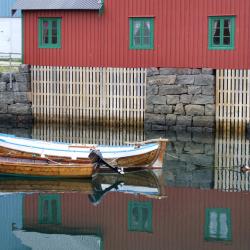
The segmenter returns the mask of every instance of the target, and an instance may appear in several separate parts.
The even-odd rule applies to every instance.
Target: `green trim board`
[[[61,48],[61,18],[39,18],[38,27],[39,25],[38,30],[39,48]]]
[[[130,44],[129,48],[132,49],[140,49],[145,50],[150,49],[154,49],[154,18],[152,17],[131,17],[130,19],[129,17],[130,37]]]
[[[235,47],[235,16],[210,16],[209,19],[209,24],[208,31],[209,29],[208,36],[208,46],[209,50],[233,50]]]
[[[231,209],[229,208],[206,208],[205,217],[205,225],[204,236],[205,240],[210,241],[231,241],[232,239],[232,232],[231,213]]]
[[[129,231],[148,232],[152,233],[152,202],[150,201],[143,202],[135,201],[129,201],[128,204],[128,229]]]
[[[38,218],[39,224],[51,224],[56,225],[61,224],[62,219],[61,212],[61,200],[60,195],[54,194],[41,194],[39,195],[38,204]]]

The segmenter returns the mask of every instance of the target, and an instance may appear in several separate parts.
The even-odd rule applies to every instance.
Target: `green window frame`
[[[142,17],[144,18],[137,17],[133,17],[129,19],[130,33],[130,49],[140,49],[145,50],[150,49],[154,49],[154,18],[152,17]]]
[[[210,241],[231,241],[232,239],[232,231],[231,216],[231,212],[230,208],[208,208],[206,209],[205,222],[205,240]]]
[[[61,200],[60,195],[54,194],[46,195],[48,194],[41,194],[39,195],[38,204],[38,218],[39,224],[52,224],[54,225],[61,224]]]
[[[148,232],[152,233],[152,202],[148,201],[149,202],[128,201],[128,229],[129,231]]]
[[[61,18],[39,18],[39,28],[38,26],[39,34],[39,48],[61,48]]]
[[[210,17],[209,18],[209,35],[208,39],[209,43],[208,48],[209,46],[209,50],[233,50],[235,47],[235,16],[212,16]]]

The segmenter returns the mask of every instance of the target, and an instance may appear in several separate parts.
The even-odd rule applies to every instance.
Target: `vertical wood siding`
[[[106,67],[182,67],[199,68],[203,67],[237,69],[250,68],[250,37],[248,25],[250,18],[248,12],[250,8],[249,0],[196,0],[105,0],[105,10],[103,15],[98,15],[98,11],[25,11],[25,53],[24,62],[33,65],[68,66]],[[208,17],[215,15],[236,15],[235,49],[231,51],[227,50],[208,50]],[[154,39],[154,50],[129,50],[129,17],[136,16],[146,17],[153,16],[155,20]],[[62,17],[62,49],[38,49],[38,17]]]

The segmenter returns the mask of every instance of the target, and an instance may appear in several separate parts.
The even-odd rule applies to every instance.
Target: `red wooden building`
[[[105,0],[102,7],[102,1],[94,0],[84,0],[70,4],[69,1],[62,0],[60,4],[50,4],[54,1],[30,0],[18,0],[13,9],[22,9],[24,40],[23,48],[24,58],[24,63],[32,65],[63,66],[108,67],[121,67],[130,68],[143,67],[202,68],[207,67],[217,69],[223,68],[228,69],[248,69],[250,65],[250,32],[248,28],[250,17],[248,13],[250,9],[250,2],[246,0],[126,0]]]
[[[147,250],[157,249],[162,250],[168,249],[175,250],[185,249],[214,250],[228,250],[233,249],[248,250],[250,242],[249,237],[250,223],[249,225],[250,216],[247,212],[250,208],[250,201],[246,193],[221,192],[214,190],[206,190],[174,188],[166,188],[167,199],[155,200],[127,194],[115,193],[110,193],[106,195],[98,206],[94,206],[89,202],[87,194],[75,193],[54,194],[50,195],[42,194],[31,194],[25,195],[23,202],[23,226],[25,230],[34,232],[72,234],[77,233],[83,235],[87,233],[98,234],[102,237],[103,243],[103,249],[114,250],[140,249]]]

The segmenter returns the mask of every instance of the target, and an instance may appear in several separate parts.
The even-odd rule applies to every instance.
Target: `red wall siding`
[[[113,250],[126,250],[130,249],[143,250],[153,250],[151,249],[164,250],[168,249],[175,250],[185,249],[214,250],[248,250],[250,243],[249,235],[250,229],[250,213],[245,211],[250,211],[250,199],[246,193],[226,193],[213,190],[183,189],[181,188],[166,188],[167,199],[153,200],[153,233],[129,232],[127,223],[128,219],[127,209],[129,200],[149,200],[140,196],[135,196],[126,194],[112,193],[107,194],[98,206],[94,206],[89,202],[86,194],[61,194],[62,214],[62,228],[100,229],[104,242],[104,249]],[[231,208],[232,228],[232,242],[224,244],[221,242],[208,242],[204,240],[204,234],[205,212],[205,208]],[[24,228],[39,228],[37,220],[37,194],[26,195],[24,199]]]
[[[132,67],[182,67],[199,68],[203,67],[220,68],[250,68],[250,37],[248,25],[250,21],[250,0],[244,0],[124,0],[105,0],[105,13],[100,17],[97,11],[25,11],[24,18],[25,41],[24,48],[24,62],[28,64],[37,65],[76,66]],[[208,51],[208,19],[209,15],[236,15],[235,51]],[[131,16],[155,16],[154,50],[129,50],[129,20]],[[38,49],[38,17],[51,17],[62,17],[62,49]]]

